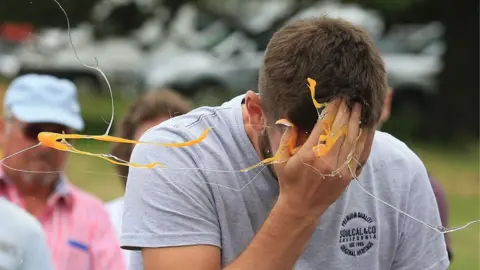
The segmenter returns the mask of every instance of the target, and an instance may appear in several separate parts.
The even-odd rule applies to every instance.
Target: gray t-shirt
[[[53,270],[53,264],[51,260],[51,254],[48,248],[46,237],[40,222],[31,215],[21,208],[5,199],[0,197],[0,216],[2,220],[0,223],[0,270]]]
[[[242,95],[216,107],[202,107],[182,116],[171,119],[147,131],[141,141],[170,142],[181,142],[197,138],[208,126],[213,128],[204,141],[194,146],[183,148],[174,148],[146,145],[137,145],[132,153],[131,162],[144,164],[161,161],[167,168],[147,169],[130,169],[126,191],[121,242],[123,248],[160,247],[190,245],[214,245],[221,248],[221,261],[223,268],[238,256],[247,246],[268,216],[278,194],[278,184],[267,169],[258,168],[248,172],[233,172],[257,163],[260,161],[244,129],[241,107]],[[409,270],[446,269],[449,264],[443,235],[403,215],[365,194],[356,182],[352,182],[345,193],[334,203],[320,219],[320,223],[295,267],[299,270],[316,269],[362,269],[369,270],[402,269]],[[437,204],[423,163],[407,146],[387,133],[376,132],[370,157],[359,179],[365,189],[419,219],[435,225],[441,225]],[[131,257],[130,270],[142,270],[141,254],[138,250]]]

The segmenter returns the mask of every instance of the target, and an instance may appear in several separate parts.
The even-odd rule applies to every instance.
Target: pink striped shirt
[[[55,270],[125,270],[126,268],[115,232],[103,203],[91,195],[78,189],[70,183],[63,177],[58,183],[54,192],[48,200],[46,210],[43,216],[38,217],[47,235],[47,242],[50,249]],[[15,187],[0,170],[0,195],[23,208],[24,204]]]

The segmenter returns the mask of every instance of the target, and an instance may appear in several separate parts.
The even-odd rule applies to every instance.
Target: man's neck
[[[45,214],[47,207],[48,200],[54,189],[54,184],[44,185],[37,183],[32,183],[23,181],[19,181],[15,183],[18,193],[22,200],[23,201],[24,209],[32,215],[39,218]]]
[[[40,183],[32,181],[33,182],[23,180],[22,178],[18,180],[11,180],[15,185],[19,195],[23,198],[34,198],[41,201],[47,201],[50,195],[54,189],[55,183],[45,184]]]

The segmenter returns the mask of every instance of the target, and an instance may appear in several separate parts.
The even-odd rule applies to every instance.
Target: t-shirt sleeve
[[[24,235],[24,248],[23,260],[19,269],[24,270],[43,269],[48,270],[52,270],[54,269],[52,261],[51,254],[47,245],[46,236],[41,226],[37,221],[32,218],[27,220],[32,223],[22,224],[27,227],[28,227],[29,231]]]
[[[197,168],[202,166],[196,153],[203,150],[199,145],[178,148],[137,144],[134,149],[131,156],[130,162],[144,165],[159,162],[164,168],[158,166],[152,169],[144,168],[130,168],[128,178],[125,195],[121,240],[122,248],[135,250],[145,247],[161,247],[191,245],[211,245],[220,246],[220,232],[214,200],[210,188],[201,172]],[[187,136],[185,131],[164,127],[161,130],[157,129],[148,131],[142,136],[141,141],[164,143],[188,141],[199,134]]]
[[[444,235],[409,217],[403,215],[403,220],[401,232],[397,249],[392,269],[397,270],[443,270],[448,268],[449,262]],[[425,168],[423,164],[415,154],[410,163],[411,183],[409,194],[407,200],[407,208],[405,212],[414,217],[433,226],[438,226],[442,224],[436,199]]]

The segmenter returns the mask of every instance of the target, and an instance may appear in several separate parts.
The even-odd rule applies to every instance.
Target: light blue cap
[[[78,131],[83,130],[84,124],[77,96],[77,90],[75,84],[69,80],[57,78],[49,75],[29,74],[20,76],[13,80],[7,89],[4,98],[4,108],[10,110],[12,114],[22,122],[31,123],[54,123],[64,125]]]

